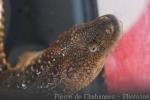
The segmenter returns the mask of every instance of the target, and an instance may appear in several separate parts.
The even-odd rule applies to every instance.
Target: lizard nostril
[[[105,30],[107,34],[113,34],[114,32],[114,27],[111,23],[108,27],[109,28],[105,28],[107,29]]]

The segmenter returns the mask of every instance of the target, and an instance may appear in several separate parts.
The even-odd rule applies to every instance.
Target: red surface
[[[123,37],[119,43],[118,47],[114,50],[113,54],[109,57],[106,63],[106,81],[108,88],[109,91],[112,92],[135,92],[141,92],[150,91],[150,1],[148,5],[147,4],[147,9],[144,11],[139,19],[129,30]]]

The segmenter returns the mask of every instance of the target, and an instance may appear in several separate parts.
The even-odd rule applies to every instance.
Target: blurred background
[[[146,93],[150,93],[150,41],[150,0],[101,0],[97,0],[98,4],[99,14],[101,15],[109,13],[116,15],[121,21],[123,25],[123,36],[114,52],[110,56],[106,62],[105,67],[105,76],[108,91],[112,93]]]
[[[29,50],[39,50],[46,47],[62,32],[73,26],[78,24],[82,22],[86,22],[95,18],[98,16],[106,14],[110,14],[110,13],[115,15],[119,18],[122,23],[123,27],[123,36],[114,52],[108,58],[105,65],[105,79],[100,75],[87,87],[78,93],[84,94],[82,93],[89,93],[93,94],[96,93],[100,94],[111,93],[136,92],[134,91],[141,92],[149,92],[150,88],[150,46],[149,48],[150,42],[150,1],[148,0],[87,0],[5,0],[6,4],[5,3],[6,14],[5,12],[6,18],[6,24],[5,22],[6,30],[5,49],[9,62],[13,64],[18,56],[23,52]]]

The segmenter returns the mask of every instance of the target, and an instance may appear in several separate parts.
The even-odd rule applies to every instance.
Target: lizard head
[[[64,71],[62,76],[64,80],[66,87],[64,88],[72,89],[72,91],[77,91],[86,86],[91,82],[92,82],[102,69],[104,65],[105,60],[107,56],[115,45],[119,39],[121,31],[121,27],[119,22],[117,18],[115,16],[111,15],[106,15],[99,17],[92,21],[78,25],[65,32],[65,33],[60,35],[54,46],[57,46],[62,49],[62,52],[65,56],[61,59],[63,59],[63,63],[60,65],[62,70],[63,67],[65,71]],[[71,90],[66,90],[69,91]]]
[[[72,94],[80,90],[85,87],[91,82],[95,79],[95,78],[101,71],[103,67],[106,58],[109,53],[117,42],[120,36],[120,26],[119,22],[115,16],[111,15],[104,15],[104,16],[96,18],[95,20],[79,25],[78,25],[59,35],[58,39],[56,39],[51,45],[50,43],[50,47],[37,54],[33,57],[36,57],[33,62],[26,67],[25,66],[26,69],[22,72],[18,71],[10,73],[3,77],[4,83],[3,82],[1,77],[2,84],[6,85],[9,84],[8,86],[10,87],[14,87],[26,89],[30,87],[38,90],[39,89],[44,89],[43,93],[44,92],[51,91],[55,93],[55,92],[61,94]],[[5,79],[8,77],[9,81]],[[24,82],[29,82],[27,83]]]
[[[84,45],[88,48],[90,54],[96,56],[98,56],[98,58],[102,56],[107,55],[111,50],[117,42],[120,37],[121,29],[121,25],[119,20],[118,22],[118,19],[113,15],[106,15],[99,17],[92,21],[88,23],[86,23],[83,25],[79,26],[80,33],[82,41],[81,45],[85,44]]]

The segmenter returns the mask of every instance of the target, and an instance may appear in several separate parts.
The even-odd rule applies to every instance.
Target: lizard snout
[[[121,21],[117,19],[117,17],[111,14],[107,14],[109,15],[104,15],[98,18],[99,20],[100,26],[104,29],[105,33],[112,36],[112,38],[113,36],[115,40],[115,36],[117,38],[120,34],[122,30],[122,25]]]

